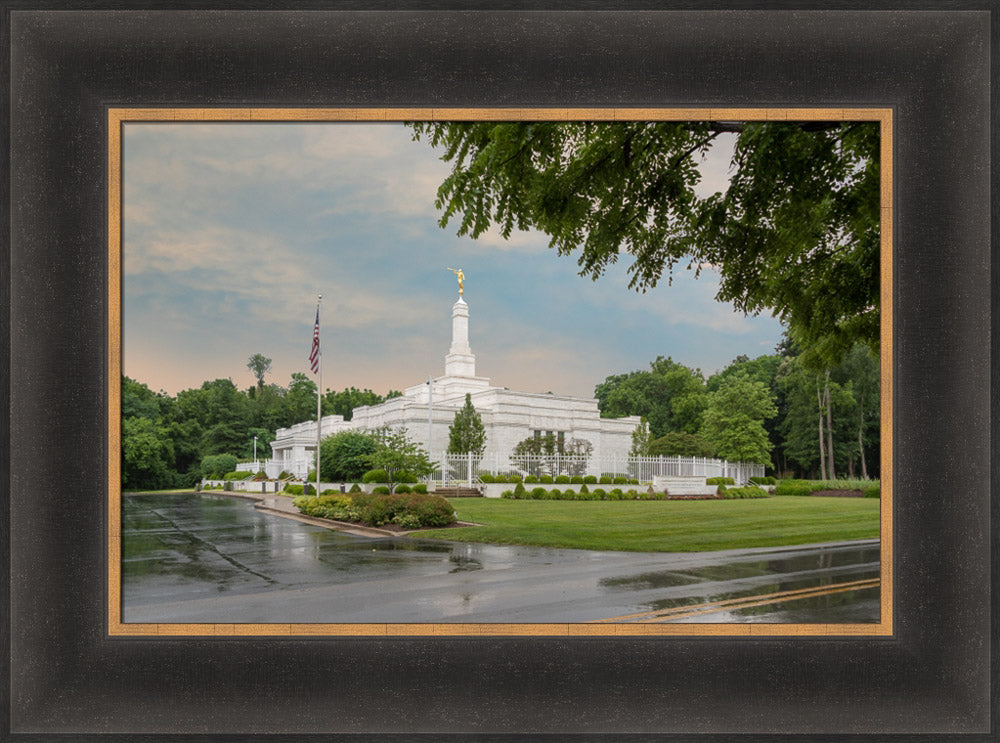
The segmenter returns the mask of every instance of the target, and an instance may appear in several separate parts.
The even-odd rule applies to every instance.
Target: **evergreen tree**
[[[472,404],[470,394],[466,393],[464,406],[455,415],[454,421],[449,430],[449,440],[448,453],[455,454],[471,453],[477,456],[482,456],[486,443],[486,432],[480,416]]]

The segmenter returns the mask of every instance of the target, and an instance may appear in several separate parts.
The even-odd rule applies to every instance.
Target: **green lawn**
[[[451,499],[460,520],[483,525],[415,533],[417,537],[445,540],[600,550],[684,552],[816,543],[879,537],[879,498],[834,498],[777,496],[763,499],[694,501],[544,501],[471,498]]]

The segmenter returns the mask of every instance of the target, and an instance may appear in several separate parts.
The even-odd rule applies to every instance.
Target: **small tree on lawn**
[[[436,464],[431,462],[426,451],[408,439],[406,428],[392,429],[384,427],[371,432],[371,437],[375,442],[376,448],[371,454],[365,455],[365,460],[372,469],[382,469],[387,473],[390,492],[394,490],[397,476],[404,472],[420,477],[430,475],[436,468]]]

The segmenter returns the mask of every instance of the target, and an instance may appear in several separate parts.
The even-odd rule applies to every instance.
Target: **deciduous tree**
[[[770,392],[765,385],[744,375],[735,375],[716,391],[710,394],[701,434],[714,448],[718,457],[728,460],[769,464],[772,445],[763,424],[764,420],[773,417],[777,411]]]
[[[630,286],[645,292],[680,265],[699,271],[706,265],[714,266],[721,278],[717,297],[748,313],[767,311],[782,319],[809,352],[833,366],[857,340],[877,349],[879,337],[880,132],[876,122],[486,122],[414,123],[415,136],[440,149],[453,169],[437,190],[442,227],[456,220],[458,234],[478,237],[495,224],[506,239],[515,230],[537,229],[549,236],[551,246],[561,255],[575,255],[581,274],[596,279],[625,253],[632,255]],[[725,192],[702,197],[695,189],[700,180],[699,162],[714,142],[735,133],[731,180]]]

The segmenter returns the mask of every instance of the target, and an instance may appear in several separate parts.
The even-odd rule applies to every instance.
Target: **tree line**
[[[184,390],[173,396],[161,391],[156,393],[143,383],[123,375],[121,388],[122,486],[128,489],[149,489],[192,486],[203,477],[203,460],[211,455],[230,454],[242,461],[253,460],[255,441],[258,460],[271,457],[270,445],[278,429],[315,418],[317,386],[305,373],[293,373],[287,387],[264,381],[271,360],[256,353],[247,364],[257,379],[257,384],[241,391],[229,378],[205,381],[200,387]],[[339,391],[325,390],[321,405],[323,415],[339,414],[350,420],[355,407],[378,404],[403,393],[393,390],[382,396],[370,390],[352,387]]]
[[[642,416],[643,423],[633,436],[632,454],[646,455],[717,457],[732,461],[762,462],[774,473],[818,479],[878,477],[880,444],[880,382],[878,357],[862,342],[851,347],[839,364],[817,367],[787,336],[774,353],[752,359],[742,354],[724,369],[706,379],[701,371],[660,356],[647,369],[607,377],[594,392],[602,417]]]

